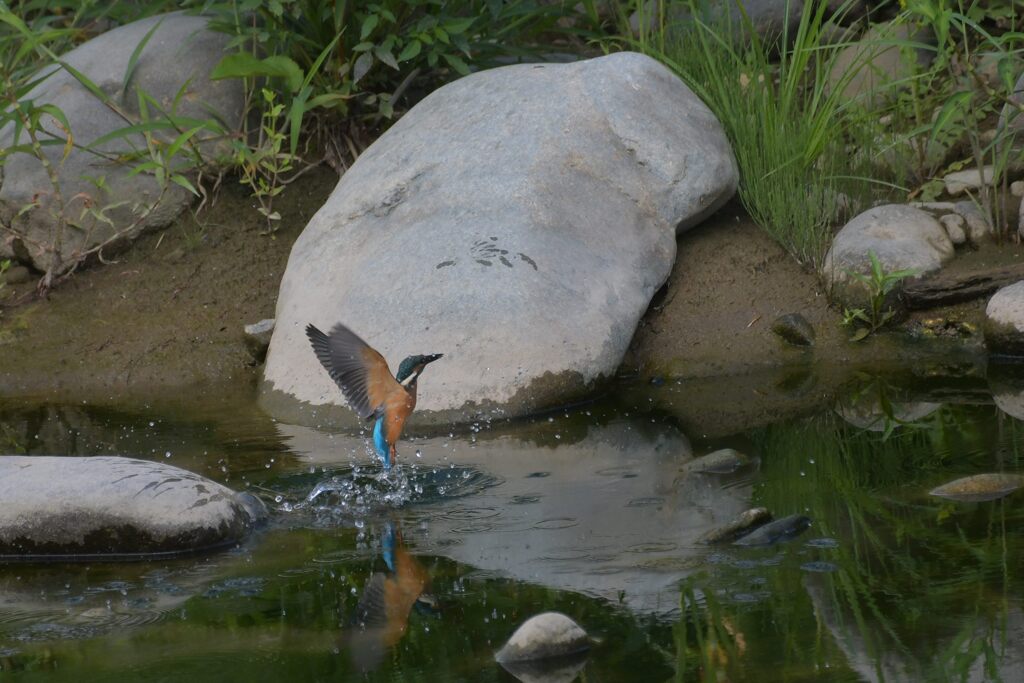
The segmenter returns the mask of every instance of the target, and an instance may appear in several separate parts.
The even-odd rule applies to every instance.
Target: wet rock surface
[[[709,545],[722,544],[734,541],[750,533],[755,529],[772,521],[772,516],[769,510],[763,507],[759,507],[744,511],[726,524],[705,534],[698,539],[698,543]]]
[[[237,493],[202,476],[166,464],[113,456],[77,457],[0,455],[0,497],[5,503],[0,509],[0,560],[52,560],[133,559],[200,552],[234,545],[266,519],[266,508],[254,495]]]
[[[1003,288],[996,292],[988,302],[985,312],[985,320],[983,328],[986,346],[994,353],[1017,356],[1024,355],[1024,280]]]
[[[751,533],[741,537],[732,544],[736,546],[764,546],[771,545],[797,537],[811,527],[811,519],[803,515],[794,514],[769,523],[759,527]]]
[[[276,326],[267,359],[262,403],[278,417],[310,422],[310,405],[351,421],[340,392],[316,360],[303,331],[309,322],[325,330],[342,321],[396,366],[404,356],[442,352],[445,357],[420,384],[414,423],[465,421],[483,413],[518,415],[569,400],[591,383],[616,371],[650,299],[669,275],[676,253],[676,234],[700,222],[734,194],[737,169],[724,132],[710,110],[668,69],[646,56],[627,52],[570,64],[515,65],[477,73],[443,87],[424,99],[361,155],[296,242],[281,285]]]
[[[772,323],[772,331],[784,341],[792,346],[803,347],[813,346],[816,336],[814,329],[804,316],[798,313],[790,313],[779,317]]]
[[[1024,485],[1024,476],[1010,473],[983,473],[958,479],[933,489],[928,493],[931,495],[961,502],[981,502],[999,499],[1012,493]]]
[[[496,654],[494,659],[503,664],[517,662],[547,660],[573,656],[589,650],[592,641],[582,627],[566,615],[556,612],[546,612],[532,617],[522,624]]]

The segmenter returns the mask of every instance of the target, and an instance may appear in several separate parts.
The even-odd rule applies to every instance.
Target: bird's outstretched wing
[[[335,325],[327,335],[310,323],[305,329],[316,355],[331,377],[341,389],[346,399],[361,418],[368,419],[384,408],[384,401],[390,393],[402,389],[391,373],[384,358],[354,333],[342,324]]]

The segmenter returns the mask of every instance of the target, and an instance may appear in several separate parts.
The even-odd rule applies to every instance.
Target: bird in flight
[[[427,364],[441,358],[442,354],[419,355],[409,356],[401,362],[397,374],[393,376],[383,356],[340,322],[327,335],[310,323],[305,329],[316,356],[340,389],[348,403],[364,420],[374,417],[373,440],[375,451],[389,471],[397,456],[396,445],[406,421],[416,406],[417,381]]]

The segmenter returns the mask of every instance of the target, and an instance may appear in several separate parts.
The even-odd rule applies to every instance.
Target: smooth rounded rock
[[[165,226],[192,201],[193,194],[171,182],[161,200],[161,188],[151,173],[133,173],[133,167],[149,158],[121,164],[110,161],[148,148],[142,134],[127,135],[93,146],[95,140],[140,121],[138,92],[144,92],[169,110],[174,102],[176,116],[202,120],[214,117],[234,132],[241,123],[245,107],[245,87],[240,79],[211,81],[209,75],[225,54],[232,36],[208,28],[209,19],[177,12],[149,17],[103,33],[62,55],[60,59],[90,79],[112,102],[134,120],[128,121],[88,90],[69,71],[53,66],[42,69],[37,76],[49,74],[22,98],[59,108],[68,120],[75,145],[64,159],[63,145],[47,145],[43,150],[57,171],[66,214],[82,227],[65,230],[58,255],[61,263],[72,264],[76,256],[133,227],[119,238],[123,244],[147,229]],[[54,188],[44,167],[34,155],[18,152],[6,159],[0,177],[0,222],[11,226],[16,234],[6,243],[0,241],[0,254],[8,253],[44,272],[54,259]],[[206,162],[230,150],[222,143],[210,141],[199,144]],[[41,124],[60,141],[67,135],[50,117],[43,117]],[[15,127],[10,124],[0,129],[0,148],[13,144]],[[93,226],[84,210],[89,207],[102,212],[111,223],[96,220]],[[129,64],[148,35],[148,41],[139,53],[127,85],[123,87]],[[155,131],[157,139],[172,140],[179,132]],[[174,160],[176,171],[190,166],[183,154]],[[31,202],[39,202],[39,207],[19,214]],[[102,190],[92,180],[105,179]],[[27,143],[24,131],[17,144]]]
[[[759,527],[752,532],[733,542],[734,546],[764,546],[771,545],[794,538],[810,528],[812,522],[808,516],[794,514],[769,523]]]
[[[930,490],[929,495],[940,497],[961,502],[981,502],[995,500],[1009,495],[1024,485],[1024,476],[1011,473],[984,473],[961,478]]]
[[[723,448],[695,459],[683,465],[682,469],[687,472],[692,472],[706,474],[731,474],[751,464],[751,459],[743,453],[731,448]]]
[[[916,27],[909,23],[888,22],[877,24],[866,31],[859,41],[843,49],[835,60],[828,77],[830,88],[840,89],[842,99],[854,101],[866,107],[894,99],[898,91],[894,84],[905,81],[913,77],[917,69],[926,67],[933,60],[934,52],[923,47],[907,47],[912,43],[934,43],[934,38],[930,31]]]
[[[113,456],[75,457],[49,456],[0,456],[0,560],[51,560],[134,559],[200,552],[235,545],[266,518],[266,507],[252,494],[238,494],[212,480],[167,464]]]
[[[721,527],[712,530],[703,535],[698,539],[698,543],[709,545],[728,543],[747,535],[757,528],[772,521],[772,515],[766,507],[759,507],[747,510],[739,514],[729,522]]]
[[[590,649],[592,643],[586,632],[574,621],[566,615],[556,612],[547,612],[533,616],[520,626],[495,656],[496,661],[503,664],[514,662],[534,661],[567,657],[577,655]]]
[[[874,253],[886,273],[911,269],[917,277],[937,270],[955,254],[954,246],[943,226],[929,213],[907,205],[891,204],[872,208],[853,218],[836,235],[824,261],[823,274],[830,282],[833,292],[842,303],[849,305],[863,305],[868,291],[850,272],[867,273],[871,269],[870,253]]]
[[[986,345],[992,352],[1007,355],[1019,356],[1024,355],[1024,280],[998,290],[991,298],[986,307],[986,315],[983,327]]]
[[[393,371],[405,356],[430,353],[445,354],[418,382],[418,404],[410,423],[448,424],[488,415],[519,416],[576,398],[600,378],[614,375],[652,297],[668,276],[675,258],[677,233],[698,223],[734,194],[738,171],[726,137],[714,114],[666,67],[642,54],[623,52],[568,64],[523,64],[478,72],[440,88],[415,106],[359,157],[295,243],[283,278],[260,399],[266,409],[279,418],[310,424],[330,419],[355,424],[340,391],[318,362],[303,331],[309,322],[325,330],[341,321],[387,358]]]

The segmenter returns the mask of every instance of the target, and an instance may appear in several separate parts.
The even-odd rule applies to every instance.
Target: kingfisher
[[[390,470],[397,456],[396,443],[400,437],[406,420],[415,408],[417,395],[417,379],[427,365],[441,358],[444,354],[417,355],[409,356],[401,362],[397,374],[393,376],[384,357],[343,324],[339,323],[332,328],[329,334],[325,334],[311,323],[307,325],[306,332],[318,359],[341,390],[349,405],[365,420],[374,417],[373,439],[374,447],[386,470]]]

